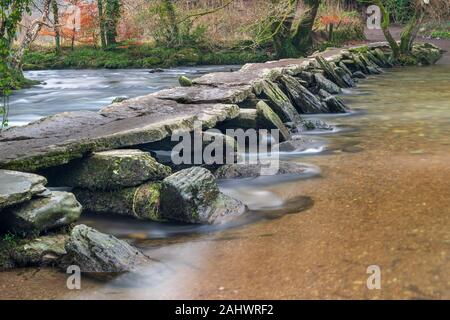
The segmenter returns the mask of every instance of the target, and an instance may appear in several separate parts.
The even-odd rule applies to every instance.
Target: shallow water
[[[85,216],[85,222],[103,230],[131,240],[155,261],[141,273],[123,276],[106,283],[96,282],[84,277],[80,292],[66,289],[66,274],[46,269],[26,269],[0,273],[1,298],[97,298],[106,299],[152,298],[161,299],[194,298],[264,299],[271,298],[335,298],[339,299],[390,298],[411,299],[450,298],[450,65],[440,66],[400,68],[361,82],[358,88],[348,91],[344,98],[356,112],[350,115],[320,116],[326,121],[351,129],[320,136],[327,143],[323,153],[285,155],[289,160],[309,163],[320,168],[320,178],[263,181],[256,179],[221,183],[222,190],[247,202],[255,212],[272,213],[254,221],[219,230],[193,231],[187,226],[144,224],[121,219],[117,222]],[[369,290],[366,285],[369,265],[378,265],[381,270],[381,290]]]
[[[184,75],[193,78],[209,73],[236,70],[241,67],[231,65],[207,66],[185,67],[166,69],[162,72],[151,73],[145,69],[135,69],[57,70],[26,71],[24,77],[42,82],[38,86],[14,92],[10,98],[10,126],[24,125],[39,118],[61,112],[83,110],[97,111],[102,107],[111,103],[115,97],[125,97],[130,98],[149,94],[178,84],[178,77]]]

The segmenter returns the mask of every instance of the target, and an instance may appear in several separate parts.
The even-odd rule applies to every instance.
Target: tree
[[[12,88],[18,87],[23,80],[23,74],[14,70],[12,63],[12,46],[17,30],[18,25],[21,20],[24,13],[29,11],[30,0],[2,0],[0,3],[0,95],[2,98],[2,102],[0,105],[0,115],[1,117],[0,130],[7,126],[8,116],[8,96]]]
[[[57,0],[52,0],[52,11],[54,19],[54,23],[55,43],[55,50],[57,54],[59,54],[61,50],[61,46],[60,41],[61,37],[60,36],[59,15],[58,3]]]
[[[403,30],[401,34],[400,44],[399,45],[392,35],[389,30],[391,13],[387,8],[386,4],[387,4],[386,0],[359,0],[360,2],[373,4],[378,6],[381,10],[382,18],[381,27],[384,35],[392,50],[392,53],[395,58],[399,58],[403,55],[409,55],[418,32],[426,16],[432,13],[436,16],[446,14],[445,10],[439,12],[439,8],[448,8],[448,4],[447,0],[430,0],[429,3],[423,0],[415,0],[411,1],[411,8],[412,14]]]
[[[312,31],[317,14],[318,9],[320,4],[320,0],[303,0],[304,7],[304,11],[302,16],[297,26],[294,31],[292,38],[292,43],[301,53],[305,54],[307,50],[311,47],[312,43],[312,36],[311,38]]]
[[[47,25],[48,18],[50,9],[50,4],[52,0],[43,0],[43,6],[42,13],[40,18],[33,21],[26,29],[25,35],[19,45],[12,59],[12,66],[15,70],[22,71],[23,56],[25,52],[38,35],[43,25]]]
[[[99,0],[97,1],[98,13],[99,22],[100,36],[101,46],[102,48],[106,48],[107,45],[106,40],[106,36],[105,32],[106,32],[105,24],[105,20],[103,8],[103,0]]]
[[[259,29],[261,30],[257,36],[257,42],[263,43],[268,40],[272,40],[276,53],[279,58],[283,58],[297,55],[306,54],[311,47],[312,43],[312,31],[321,0],[273,0],[273,5],[272,16],[259,23],[267,25]],[[302,14],[296,15],[300,3],[302,6]]]
[[[120,16],[121,5],[120,4],[120,0],[106,0],[106,14],[105,25],[106,41],[108,46],[112,46],[116,44],[117,30],[117,26]]]

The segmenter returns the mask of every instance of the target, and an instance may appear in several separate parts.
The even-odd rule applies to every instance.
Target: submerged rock
[[[65,234],[60,234],[56,235],[52,235],[40,237],[32,240],[26,240],[22,243],[16,246],[11,253],[11,258],[14,262],[15,266],[19,267],[38,266],[56,265],[61,258],[66,254],[65,245],[69,238],[69,236]]]
[[[6,209],[1,215],[2,219],[1,229],[20,234],[38,234],[42,232],[62,227],[67,226],[77,221],[81,213],[82,208],[80,204],[72,193],[66,192],[53,191],[48,197],[44,197],[33,199],[26,203]]]
[[[182,170],[164,179],[161,195],[161,216],[167,219],[184,222],[193,223],[201,223],[208,224],[225,222],[230,220],[245,213],[247,209],[245,205],[239,201],[225,195],[220,192],[213,174],[206,169],[198,167],[193,167],[188,169]]]
[[[64,265],[75,265],[79,266],[82,272],[91,273],[120,273],[132,271],[136,271],[141,267],[150,262],[149,258],[143,254],[137,249],[133,247],[126,242],[118,239],[111,235],[104,234],[92,228],[82,225],[76,225],[73,229],[65,246],[66,254],[64,258]]]
[[[139,219],[143,219],[155,221],[161,220],[159,209],[161,183],[147,183],[137,187],[132,187],[111,191],[107,191],[83,189],[73,189],[78,200],[82,205],[84,209],[96,213],[113,214],[131,216]]]
[[[264,168],[268,167],[268,165],[261,163],[256,164],[235,164],[225,165],[220,168],[215,172],[215,176],[219,179],[226,179],[245,178],[258,177],[264,174]],[[278,170],[272,175],[295,174],[302,174],[306,172],[311,167],[306,165],[294,162],[283,161],[279,161],[278,165]]]
[[[96,190],[113,190],[126,187],[136,186],[148,181],[152,181],[161,180],[171,174],[171,168],[157,162],[149,153],[138,150],[131,150],[123,149],[101,152],[97,152],[85,158],[78,160],[72,162],[66,170],[60,174],[60,178],[65,185]]]
[[[34,196],[46,192],[45,184],[48,182],[44,177],[34,174],[20,172],[7,170],[0,170],[0,210],[6,207],[30,200]]]
[[[319,99],[310,92],[310,91],[300,84],[298,80],[293,77],[289,76],[284,76],[279,79],[282,84],[284,88],[288,93],[294,103],[297,110],[302,113],[321,113],[329,111],[324,109]]]

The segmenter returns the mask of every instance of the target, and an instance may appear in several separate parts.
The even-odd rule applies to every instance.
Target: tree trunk
[[[318,9],[321,1],[319,0],[303,0],[305,11],[300,20],[293,34],[292,41],[293,45],[302,53],[306,53],[312,44],[312,37],[311,35]]]
[[[119,0],[107,0],[106,13],[107,18],[106,19],[106,38],[107,44],[108,46],[115,45],[116,43],[117,31],[117,25],[118,19],[120,15],[120,4]]]
[[[382,21],[381,26],[383,33],[393,52],[393,56],[397,59],[400,55],[400,48],[399,46],[391,34],[389,30],[390,22],[390,15],[386,8],[384,6],[381,0],[376,0],[375,4],[379,6],[382,14]]]
[[[43,25],[47,23],[49,13],[50,9],[50,4],[52,0],[44,0],[43,4],[43,8],[41,18],[33,21],[27,31],[14,56],[13,55],[12,64],[13,68],[17,70],[22,70],[23,57],[26,50],[36,38],[41,29]]]
[[[405,28],[401,33],[400,54],[410,54],[412,47],[414,41],[416,37],[424,18],[424,14],[420,7],[416,9],[414,16],[410,20]]]
[[[97,4],[98,8],[99,23],[100,31],[100,36],[101,46],[102,48],[106,48],[107,44],[105,34],[105,19],[103,9],[103,0],[98,0]]]
[[[164,6],[164,10],[166,11],[168,24],[168,37],[167,42],[173,46],[177,46],[180,37],[179,36],[179,31],[176,13],[174,4],[173,4],[172,0],[164,0],[163,4]]]
[[[59,13],[57,0],[52,0],[52,10],[54,18],[54,22],[55,42],[55,50],[57,54],[59,54],[61,50],[60,39],[60,34],[59,17]]]

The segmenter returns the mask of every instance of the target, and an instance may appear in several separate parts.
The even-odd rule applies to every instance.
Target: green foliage
[[[430,34],[431,37],[433,38],[450,39],[450,31],[432,31]]]
[[[18,24],[21,20],[24,12],[30,12],[29,9],[30,0],[2,0],[0,4],[0,85],[0,94],[3,98],[0,104],[0,117],[1,115],[0,130],[1,130],[8,125],[8,116],[9,108],[7,96],[9,95],[11,90],[20,85],[23,76],[16,71],[11,66],[11,49],[13,41],[16,35]]]
[[[137,46],[121,46],[108,50],[102,50],[89,47],[77,47],[73,50],[66,48],[61,48],[60,54],[56,54],[52,48],[35,48],[34,50],[26,52],[24,59],[24,69],[53,69],[70,68],[77,69],[86,68],[90,69],[101,68],[117,69],[118,68],[142,68],[171,67],[185,65],[238,64],[242,64],[250,62],[260,62],[267,61],[270,57],[265,51],[255,51],[248,49],[244,49],[240,46],[233,48],[204,48],[194,47],[172,48],[158,46],[156,47],[144,44]]]
[[[390,14],[391,18],[394,23],[401,23],[403,24],[408,22],[412,18],[414,14],[413,1],[411,0],[383,0],[384,4],[386,8]]]
[[[172,0],[160,0],[158,4],[151,8],[151,14],[157,17],[158,22],[155,29],[151,32],[156,42],[159,46],[163,46],[171,48],[177,48],[189,46],[202,46],[207,42],[205,36],[207,28],[202,25],[194,25],[193,20],[188,17],[186,18],[182,18]]]

